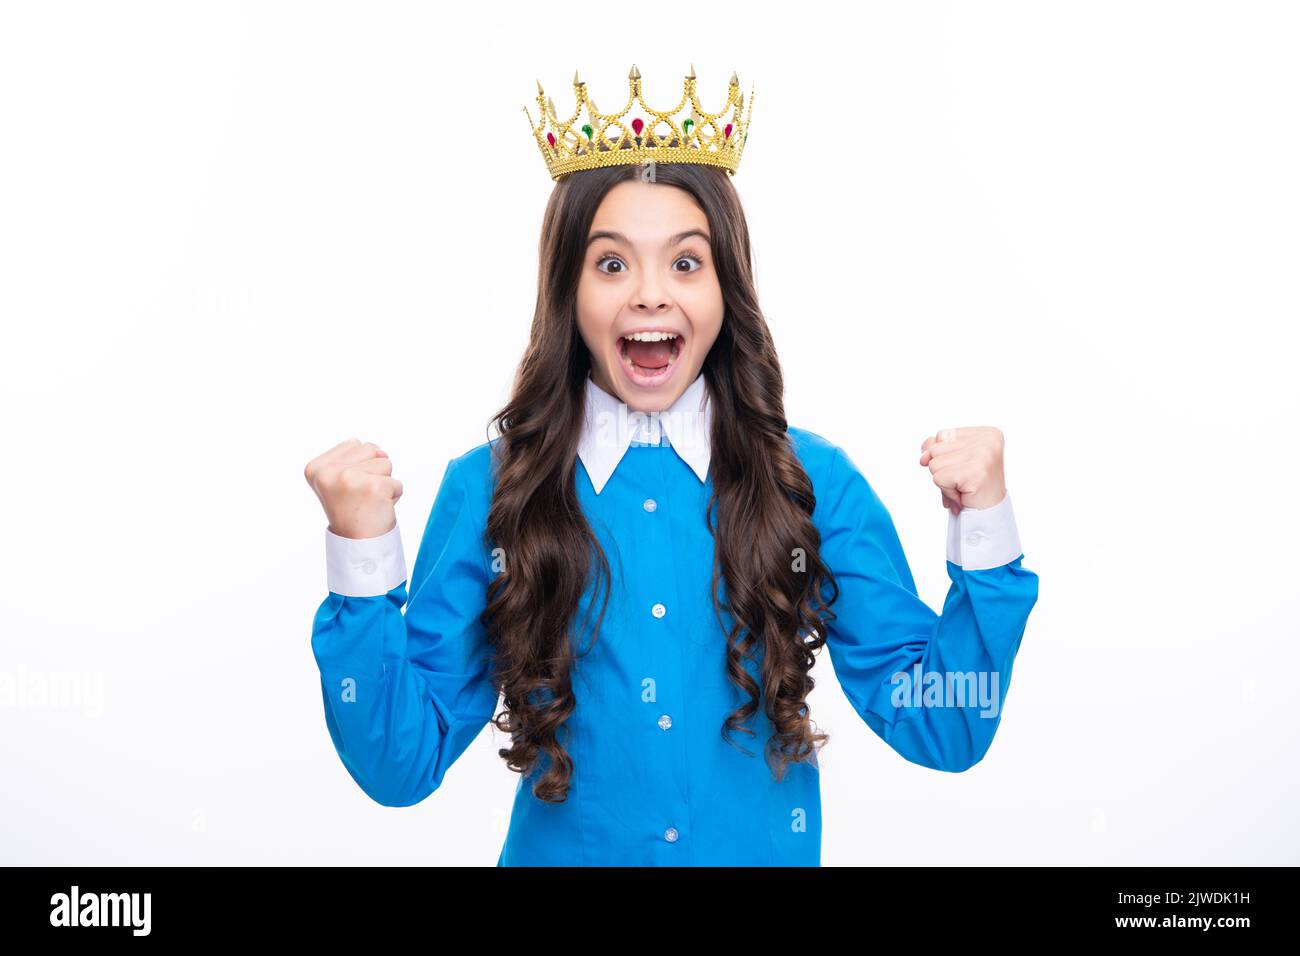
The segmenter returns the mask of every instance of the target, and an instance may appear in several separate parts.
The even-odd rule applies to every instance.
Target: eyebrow
[[[600,239],[609,239],[627,245],[632,245],[625,235],[615,231],[605,230],[600,230],[592,233],[588,238],[587,243],[588,247],[594,242]],[[665,246],[673,246],[692,236],[699,236],[707,242],[711,241],[709,235],[703,230],[696,228],[692,228],[672,236],[666,241]]]

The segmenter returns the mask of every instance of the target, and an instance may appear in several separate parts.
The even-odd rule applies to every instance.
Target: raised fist
[[[396,526],[395,504],[402,494],[402,483],[392,476],[392,464],[386,453],[372,442],[362,442],[355,438],[349,438],[319,455],[305,466],[305,478],[321,502],[328,519],[330,531],[342,537],[361,539],[381,536]]]

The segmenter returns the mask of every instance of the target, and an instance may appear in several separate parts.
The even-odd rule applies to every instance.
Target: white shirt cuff
[[[329,591],[346,596],[366,597],[383,595],[406,580],[407,572],[399,526],[395,526],[382,536],[360,539],[341,537],[326,528],[327,583]]]
[[[993,569],[1007,564],[1023,554],[1008,490],[999,504],[983,509],[963,508],[958,516],[949,512],[947,544],[947,559],[968,571]]]

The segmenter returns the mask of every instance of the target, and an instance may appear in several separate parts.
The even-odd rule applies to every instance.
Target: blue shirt
[[[733,747],[720,734],[724,718],[748,698],[725,675],[725,641],[709,597],[714,542],[703,516],[713,488],[707,469],[708,404],[701,375],[658,424],[638,420],[597,441],[592,412],[622,407],[588,380],[588,417],[576,474],[578,499],[610,563],[612,591],[598,639],[584,635],[572,682],[577,705],[559,735],[574,763],[567,801],[551,805],[532,796],[531,785],[541,768],[518,778],[510,823],[497,865],[820,865],[822,826],[817,763],[792,763],[778,784],[762,754],[773,725],[760,710]],[[951,584],[940,616],[920,599],[889,512],[845,451],[813,432],[790,426],[789,438],[814,487],[821,556],[840,586],[825,645],[844,693],[867,726],[904,759],[936,770],[959,772],[982,760],[994,737],[1018,647],[1037,596],[1037,575],[1024,568],[1008,496],[998,506],[950,515],[947,570]],[[492,440],[450,461],[431,509],[409,581],[397,528],[378,539],[342,539],[327,530],[329,593],[315,614],[311,644],[321,677],[326,725],[342,763],[363,792],[384,806],[410,806],[428,797],[498,709],[481,615],[497,556],[484,538],[493,485]],[[676,420],[671,414],[699,407],[705,413]],[[589,586],[577,620],[594,596]]]

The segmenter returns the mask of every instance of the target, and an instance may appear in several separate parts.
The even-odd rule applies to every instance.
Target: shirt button
[[[966,543],[971,546],[978,546],[983,538],[980,532],[973,532],[967,536]]]
[[[670,715],[664,714],[659,718],[657,722],[661,729],[666,730],[672,726],[672,720]]]
[[[661,603],[656,603],[652,608],[652,614],[657,618],[662,618],[666,612],[666,607]]]
[[[643,502],[643,507],[646,512],[653,512],[657,509],[657,504],[655,500],[650,497]]]
[[[664,832],[664,839],[669,842],[676,842],[678,838],[678,831],[673,827],[668,827]]]
[[[375,573],[377,566],[375,561],[371,559],[366,559],[361,566],[361,570],[366,574],[371,574]]]

